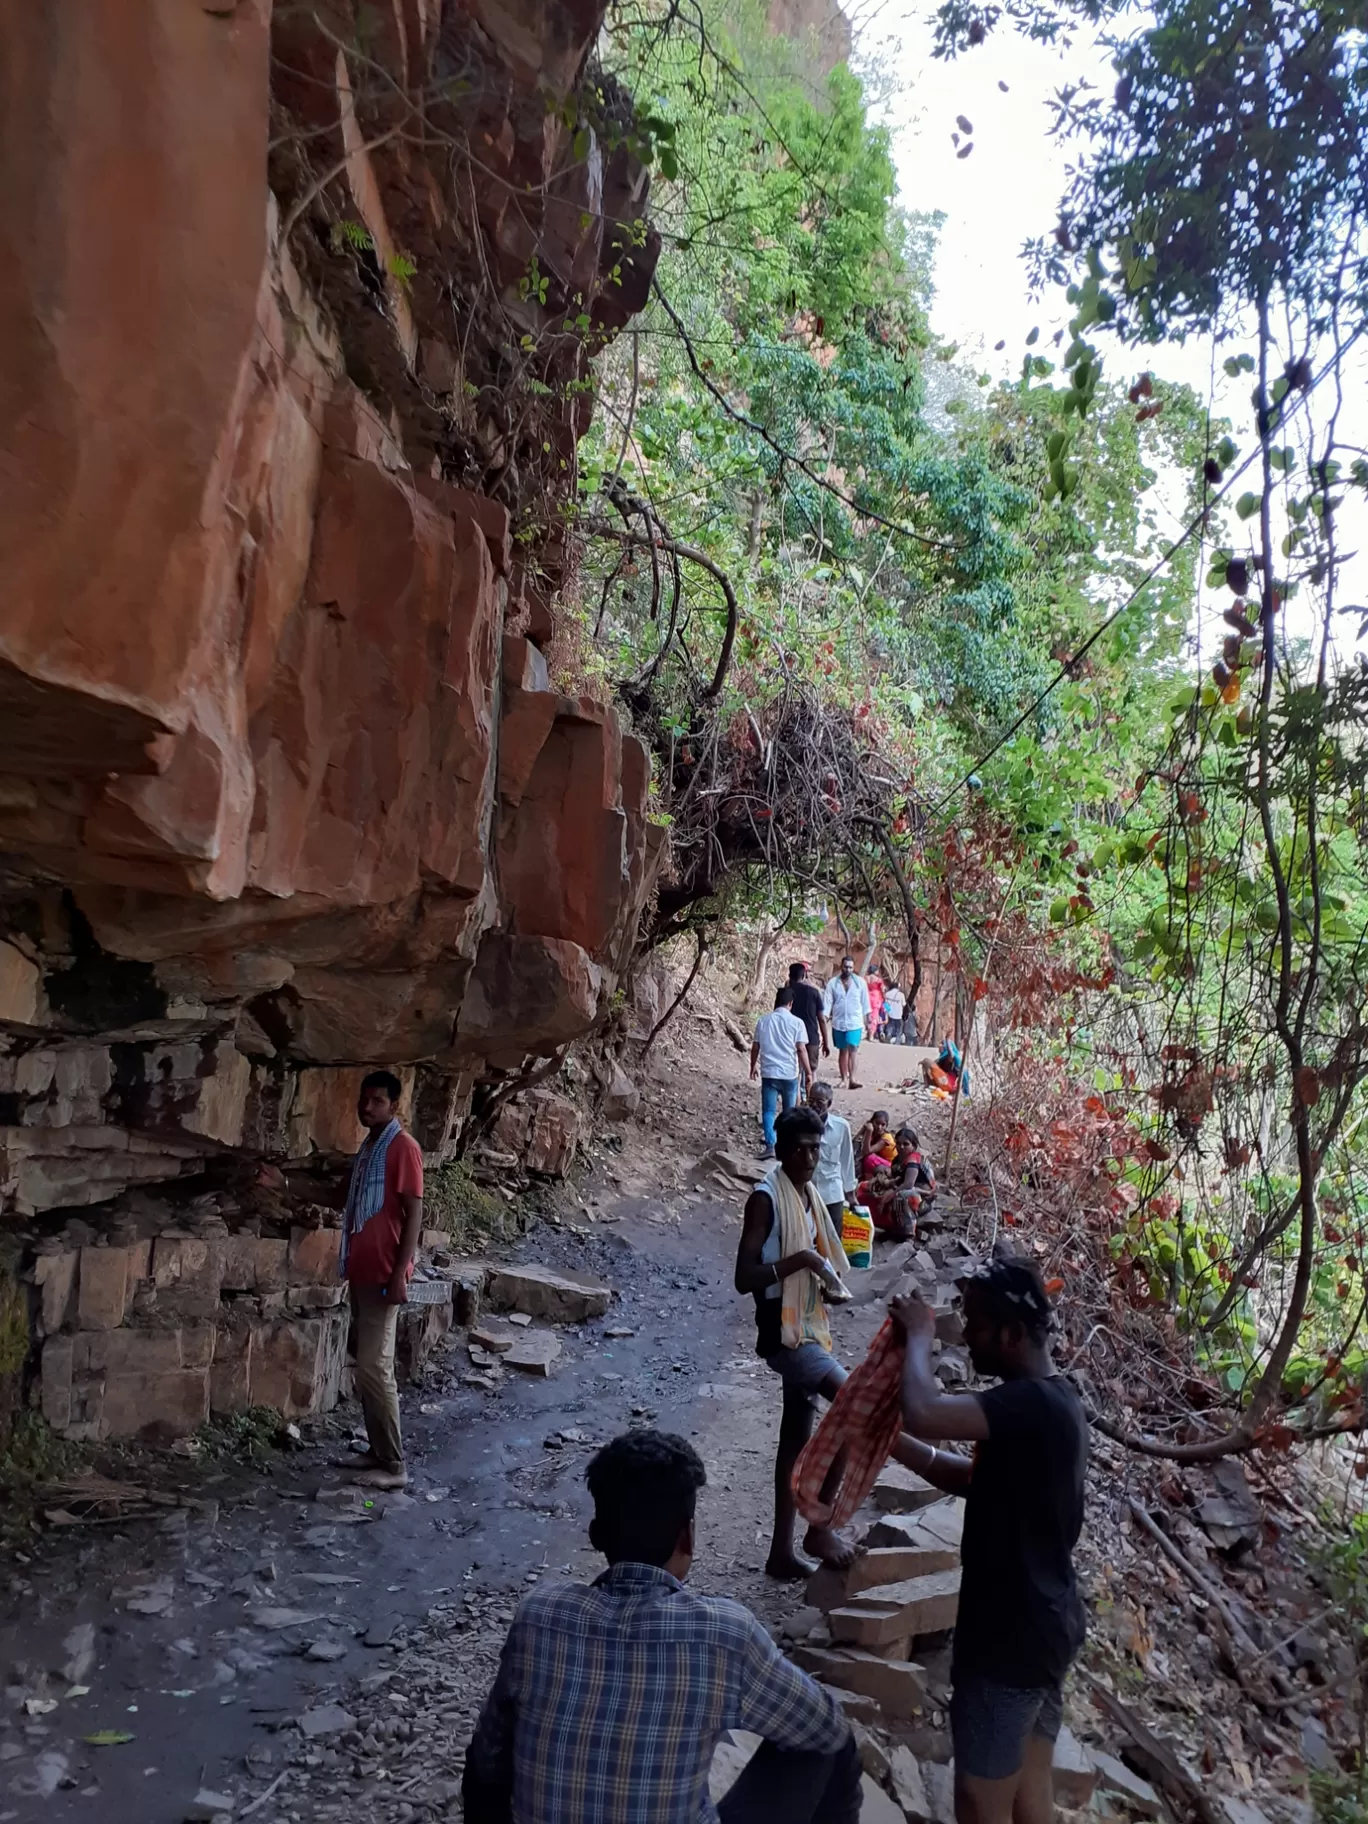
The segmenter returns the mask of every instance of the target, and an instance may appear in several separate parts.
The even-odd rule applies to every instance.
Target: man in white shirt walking
[[[800,1081],[805,1086],[812,1082],[806,1025],[792,1013],[793,993],[792,987],[783,987],[778,992],[774,1010],[757,1021],[750,1057],[750,1078],[761,1082],[761,1114],[765,1143],[764,1158],[774,1158],[776,1115],[796,1105]]]
[[[838,1053],[840,1078],[843,1085],[852,1089],[861,1087],[855,1076],[856,1057],[860,1041],[871,1032],[871,1005],[867,986],[863,978],[855,973],[853,957],[847,956],[842,959],[840,973],[828,982],[824,996],[824,1009]]]
[[[854,1202],[858,1186],[851,1129],[848,1120],[832,1111],[833,1092],[829,1084],[815,1081],[808,1090],[808,1104],[823,1122],[823,1132],[817,1168],[812,1183],[839,1233],[845,1205]]]
[[[904,1044],[903,1028],[906,1000],[904,993],[900,986],[895,983],[888,988],[885,998],[886,1019],[884,1031],[888,1043]]]

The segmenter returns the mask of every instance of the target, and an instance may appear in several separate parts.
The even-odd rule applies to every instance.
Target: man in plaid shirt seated
[[[463,1787],[465,1824],[711,1824],[760,1824],[781,1816],[787,1824],[854,1824],[860,1809],[860,1764],[850,1728],[834,1698],[784,1657],[750,1610],[730,1599],[695,1596],[683,1587],[693,1559],[695,1499],[706,1475],[698,1454],[681,1438],[642,1429],[623,1434],[596,1454],[586,1476],[596,1509],[588,1536],[609,1567],[592,1585],[573,1583],[539,1589],[524,1600],[509,1631],[496,1680],[468,1750]],[[709,1800],[708,1775],[716,1743],[731,1728],[761,1735],[762,1745],[718,1809]]]

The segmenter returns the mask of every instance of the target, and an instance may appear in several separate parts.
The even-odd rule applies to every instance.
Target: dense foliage
[[[1134,590],[1164,545],[1150,492],[1160,473],[1191,477],[1204,449],[1205,422],[1195,399],[1177,392],[1140,420],[1121,389],[1103,389],[1070,464],[1067,493],[1051,488],[1047,444],[1059,407],[1051,363],[1036,355],[1020,386],[997,394],[932,341],[925,318],[929,224],[899,209],[885,134],[868,123],[858,82],[845,68],[815,85],[800,50],[763,37],[759,12],[716,9],[698,32],[625,25],[612,40],[616,74],[670,126],[672,180],[657,186],[653,217],[666,238],[653,305],[607,375],[594,445],[582,460],[583,614],[597,654],[657,743],[661,813],[673,819],[676,878],[662,898],[669,930],[692,908],[709,917],[738,874],[793,875],[854,905],[869,898],[884,832],[910,842],[927,807],[1057,671],[1051,653],[1070,648],[1102,608]],[[1175,659],[1190,608],[1195,558],[1188,553],[1147,587],[1090,660],[1091,674],[1116,674],[1138,651],[1160,672]],[[1101,720],[1080,748],[1072,722],[1092,719],[1080,689],[1046,704],[1031,729],[1079,779],[1058,778],[1061,804],[1083,791],[1112,796],[1099,753],[1132,762],[1123,721]],[[736,644],[719,691],[711,691],[716,655],[726,647],[727,599],[712,573],[671,545],[700,553],[726,575],[736,600]]]
[[[1035,253],[1040,280],[1068,286],[1075,319],[1059,348],[1029,348],[1017,383],[995,388],[932,337],[926,315],[935,228],[897,199],[889,149],[848,69],[821,76],[765,29],[759,5],[621,15],[606,60],[666,145],[652,205],[665,247],[650,308],[601,373],[600,409],[580,470],[582,652],[615,687],[656,752],[655,805],[672,844],[652,939],[729,916],[781,923],[832,905],[849,923],[868,917],[954,978],[962,1031],[979,1010],[1016,1051],[998,1131],[1022,1185],[1050,1186],[1088,1219],[1059,1264],[1094,1283],[1100,1320],[1124,1308],[1161,1357],[1140,1401],[1100,1416],[1137,1447],[1198,1456],[1292,1442],[1300,1431],[1360,1424],[1365,1283],[1360,1131],[1365,1064],[1364,675],[1342,612],[1340,510],[1368,472],[1341,429],[1344,364],[1363,325],[1364,59],[1349,11],[1173,0],[1116,39],[1116,95],[1062,94],[1057,126],[1080,146],[1057,237]],[[1226,372],[1252,389],[1242,421],[1219,422],[1191,392],[1156,381],[1142,348],[1172,335],[1213,337]],[[944,9],[941,50],[971,48],[1002,20],[1056,41],[1110,9],[1024,0],[1007,10]],[[1189,1372],[1163,1339],[1176,1319],[1211,1383],[1195,1417]]]

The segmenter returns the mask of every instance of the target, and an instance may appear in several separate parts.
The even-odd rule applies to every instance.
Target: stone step
[[[961,1574],[957,1567],[909,1580],[903,1583],[855,1593],[844,1606],[831,1610],[827,1621],[834,1640],[848,1642],[872,1650],[900,1640],[941,1632],[955,1625]]]
[[[825,1566],[809,1579],[806,1590],[807,1602],[824,1611],[840,1606],[849,1598],[862,1592],[955,1568],[959,1562],[959,1551],[955,1545],[936,1544],[878,1547],[861,1552],[847,1569],[842,1572]]]
[[[959,1549],[962,1538],[964,1503],[959,1497],[943,1497],[934,1503],[910,1514],[888,1513],[873,1524],[866,1536],[866,1545],[871,1548],[903,1547],[917,1549]]]
[[[889,1513],[909,1514],[941,1501],[943,1493],[918,1475],[895,1462],[888,1462],[880,1473],[871,1492],[871,1500],[882,1512]]]
[[[825,1649],[800,1646],[792,1651],[794,1662],[825,1684],[874,1700],[887,1718],[897,1721],[909,1720],[919,1714],[926,1700],[925,1674],[921,1667],[912,1662],[887,1660],[867,1651],[837,1648]]]

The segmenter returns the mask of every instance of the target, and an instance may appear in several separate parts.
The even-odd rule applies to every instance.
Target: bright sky
[[[1018,376],[1029,330],[1040,327],[1039,353],[1055,355],[1050,339],[1072,314],[1061,290],[1031,301],[1023,243],[1053,231],[1074,150],[1049,136],[1048,100],[1064,83],[1087,79],[1109,95],[1115,79],[1105,50],[1083,36],[1064,52],[1028,42],[1004,23],[983,45],[948,63],[932,59],[928,0],[853,0],[846,6],[857,22],[856,66],[881,96],[883,116],[891,128],[903,202],[909,209],[945,213],[934,277],[933,328],[976,368],[1002,378]],[[1202,397],[1212,385],[1212,353],[1209,341],[1142,352],[1104,344],[1106,374],[1129,381],[1147,366],[1160,378],[1187,382]],[[1235,384],[1223,375],[1221,361],[1239,344],[1223,347],[1215,362],[1214,408],[1228,416],[1244,452],[1253,443],[1248,375]],[[1361,347],[1342,434],[1368,447],[1368,352]],[[1339,521],[1361,552],[1368,553],[1368,520],[1359,494]],[[1345,566],[1346,601],[1368,601],[1368,555]],[[971,154],[958,157],[966,138],[955,123],[962,114],[973,126]],[[1340,621],[1340,650],[1352,647],[1355,622]],[[1229,604],[1223,591],[1212,614]]]

